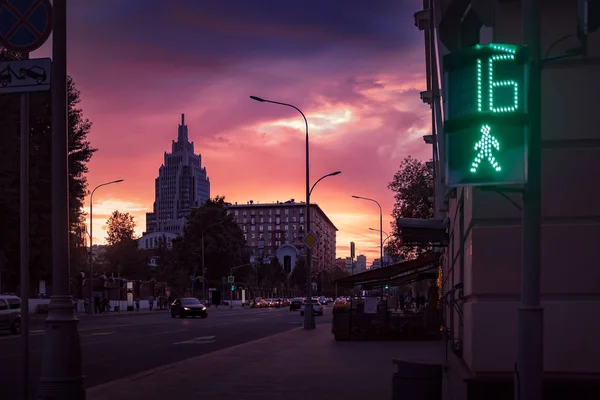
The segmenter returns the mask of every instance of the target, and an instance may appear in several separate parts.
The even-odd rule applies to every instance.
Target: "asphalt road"
[[[172,319],[168,312],[158,312],[146,315],[137,315],[81,317],[79,323],[85,384],[90,387],[164,365],[265,337],[301,326],[303,321],[298,311],[292,312],[286,309],[250,309],[209,311],[209,318]],[[15,400],[21,399],[22,388],[21,367],[22,354],[20,336],[0,333],[0,398]],[[34,400],[41,371],[41,361],[44,343],[43,318],[35,316],[30,323],[30,398]],[[317,323],[331,322],[327,311],[324,317],[316,317]]]

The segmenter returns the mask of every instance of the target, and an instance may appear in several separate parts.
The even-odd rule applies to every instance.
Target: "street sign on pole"
[[[444,130],[446,141],[446,182],[449,187],[518,184],[524,184],[527,179],[525,171],[527,114],[525,95],[527,91],[525,83],[525,68],[526,52],[522,46],[506,44],[490,44],[471,47],[444,56],[444,69],[447,84],[446,89],[447,108],[445,114]]]
[[[304,236],[303,241],[307,246],[310,250],[311,249],[318,243],[320,239],[314,232],[310,231]]]
[[[40,91],[45,91],[50,89],[51,65],[51,58],[41,58],[39,59],[32,59],[0,62],[0,94],[9,93]]]
[[[234,276],[228,276],[227,279],[227,283],[234,283],[235,281],[235,280]]]
[[[350,243],[351,256],[352,260],[355,256],[355,243],[353,242]]]
[[[43,45],[49,37],[52,30],[52,6],[49,0],[4,0],[0,2],[0,45],[10,51],[21,53],[29,53],[37,49]]]
[[[354,260],[350,257],[346,257],[346,261],[345,262],[347,266],[349,266],[353,264],[352,260],[353,261]]]

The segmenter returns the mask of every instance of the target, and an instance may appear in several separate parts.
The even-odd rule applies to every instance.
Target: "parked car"
[[[174,301],[171,306],[171,314],[174,319],[177,315],[181,318],[185,318],[189,316],[194,317],[199,316],[204,319],[208,317],[208,312],[206,306],[197,299],[195,298],[181,298]]]
[[[19,334],[21,327],[21,314],[20,312],[21,302],[20,298],[14,295],[0,295],[0,330],[9,330],[15,334]]]
[[[303,299],[301,298],[294,298],[290,300],[289,311],[300,310],[303,302]]]
[[[313,310],[315,315],[323,315],[323,307],[318,300],[313,299],[311,303],[312,303]],[[301,316],[305,315],[304,314],[305,308],[307,304],[306,300],[305,299],[302,303],[300,311]]]

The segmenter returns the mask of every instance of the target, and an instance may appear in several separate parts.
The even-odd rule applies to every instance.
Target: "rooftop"
[[[268,203],[257,203],[250,199],[247,203],[240,203],[236,202],[232,203],[226,203],[226,208],[258,208],[281,207],[291,207],[306,206],[306,202],[296,202],[294,198],[284,202],[278,201]],[[316,207],[324,217],[333,227],[337,232],[338,230],[334,223],[330,220],[323,210],[315,203],[310,203],[311,207]]]

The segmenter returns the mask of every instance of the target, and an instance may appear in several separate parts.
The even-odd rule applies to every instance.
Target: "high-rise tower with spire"
[[[159,174],[155,181],[155,199],[152,212],[146,214],[146,233],[159,232],[166,232],[176,234],[181,234],[187,218],[190,216],[192,208],[197,207],[210,198],[210,183],[206,169],[202,167],[201,156],[194,153],[194,143],[188,140],[188,128],[185,124],[184,114],[181,114],[181,123],[178,127],[178,134],[177,141],[173,141],[171,153],[164,152],[164,162],[159,169]]]

